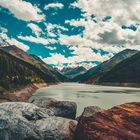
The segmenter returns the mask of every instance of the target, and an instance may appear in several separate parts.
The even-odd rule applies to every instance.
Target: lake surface
[[[81,112],[82,114],[84,108],[88,106],[99,106],[99,107],[107,109],[113,107],[113,106],[122,104],[127,102],[131,102],[140,101],[140,88],[119,87],[103,86],[91,85],[75,83],[64,83],[57,85],[53,85],[46,88],[38,89],[34,95],[35,96],[45,96],[56,99],[57,100],[68,101],[72,101],[76,102],[78,107],[77,110],[77,116],[81,115]]]

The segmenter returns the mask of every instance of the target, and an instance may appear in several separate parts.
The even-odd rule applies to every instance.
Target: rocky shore
[[[47,83],[36,83],[29,85],[21,89],[17,90],[16,90],[8,95],[8,100],[13,101],[19,101],[26,102],[32,95],[36,90],[40,88],[47,87],[48,86]]]
[[[106,110],[100,108],[95,106],[86,107],[80,117],[76,118],[76,111],[77,107],[76,103],[72,102],[62,101],[58,101],[50,98],[42,97],[37,97],[33,96],[26,102],[10,102],[0,103],[0,140],[125,140],[123,139],[130,140],[140,140],[140,103],[129,103],[114,107],[110,109]]]

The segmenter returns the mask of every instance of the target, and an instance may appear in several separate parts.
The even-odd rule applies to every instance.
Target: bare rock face
[[[4,103],[0,104],[0,140],[72,140],[77,123],[76,121],[59,117],[53,116],[51,111],[44,109],[38,107],[34,105],[29,103],[13,102],[6,102],[8,103]]]
[[[84,117],[88,117],[93,116],[95,113],[105,110],[97,106],[88,106],[90,107],[85,107],[83,112],[81,116],[77,117],[76,119],[79,123],[79,120],[83,118]]]
[[[84,110],[84,112],[83,112],[81,117],[88,117],[93,116],[95,113],[105,110],[97,106],[88,106],[90,107],[86,107]]]
[[[79,123],[76,129],[75,139],[78,140],[140,140],[140,103],[128,103],[126,104],[125,104],[111,108],[111,109],[99,112],[93,115],[88,117],[84,116],[80,119]]]
[[[60,117],[55,117],[55,116],[53,117],[49,117],[46,119],[38,120],[36,123],[36,124],[38,128],[42,134],[44,138],[47,138],[44,140],[73,140],[74,133],[76,128],[77,122],[78,121],[74,121],[69,119],[65,119]]]
[[[32,96],[29,100],[29,102],[35,104],[37,106],[51,110],[54,114],[55,116],[62,117],[70,119],[75,119],[76,115],[77,106],[76,103],[67,101],[58,101],[54,99],[45,97],[40,97]]]

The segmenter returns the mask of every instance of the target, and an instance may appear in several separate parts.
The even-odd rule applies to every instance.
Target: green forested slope
[[[56,79],[53,77],[49,75],[43,75],[45,74],[34,66],[13,56],[2,50],[0,50],[0,88],[1,86],[0,91],[2,92],[4,90],[8,91],[13,89],[33,83],[44,82],[51,83],[56,82]]]

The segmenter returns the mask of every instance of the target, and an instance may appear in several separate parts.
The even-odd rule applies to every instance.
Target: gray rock
[[[4,107],[5,111],[10,111],[15,112],[13,113],[26,117],[24,118],[29,118],[30,121],[30,119],[32,120],[36,120],[40,118],[40,119],[44,118],[48,116],[52,116],[54,115],[52,111],[48,109],[40,108],[36,106],[33,104],[22,102],[7,102],[5,103],[1,103],[0,105],[0,109],[3,109]]]
[[[90,107],[85,107],[83,112],[82,115],[77,117],[76,119],[79,123],[80,118],[84,117],[88,117],[92,116],[98,112],[105,110],[97,106],[88,106]]]
[[[82,117],[88,117],[92,116],[98,112],[105,110],[97,106],[90,106],[85,108],[84,109],[84,110],[82,114]]]
[[[0,104],[0,140],[72,140],[73,138],[73,133],[74,133],[77,122],[73,120],[58,117],[49,115],[49,110],[46,110],[29,103],[17,102],[6,102],[8,103],[4,103]]]
[[[15,114],[15,113],[11,111],[7,111],[7,110],[1,108],[0,111],[0,140],[24,140],[28,139],[35,140],[39,140],[39,135],[36,133],[38,132],[35,125],[27,120],[27,119],[18,114]]]
[[[54,99],[41,96],[40,97],[36,96],[32,96],[29,100],[29,102],[34,104],[40,107],[45,108],[51,110],[54,114],[56,116],[62,117],[70,119],[75,119],[76,115],[77,106],[76,103],[67,101],[58,101]]]
[[[74,133],[77,125],[77,121],[72,120],[68,119],[66,119],[59,117],[55,117],[55,116],[53,117],[49,117],[46,119],[38,120],[36,123],[37,126],[45,139],[50,140],[73,140]]]

